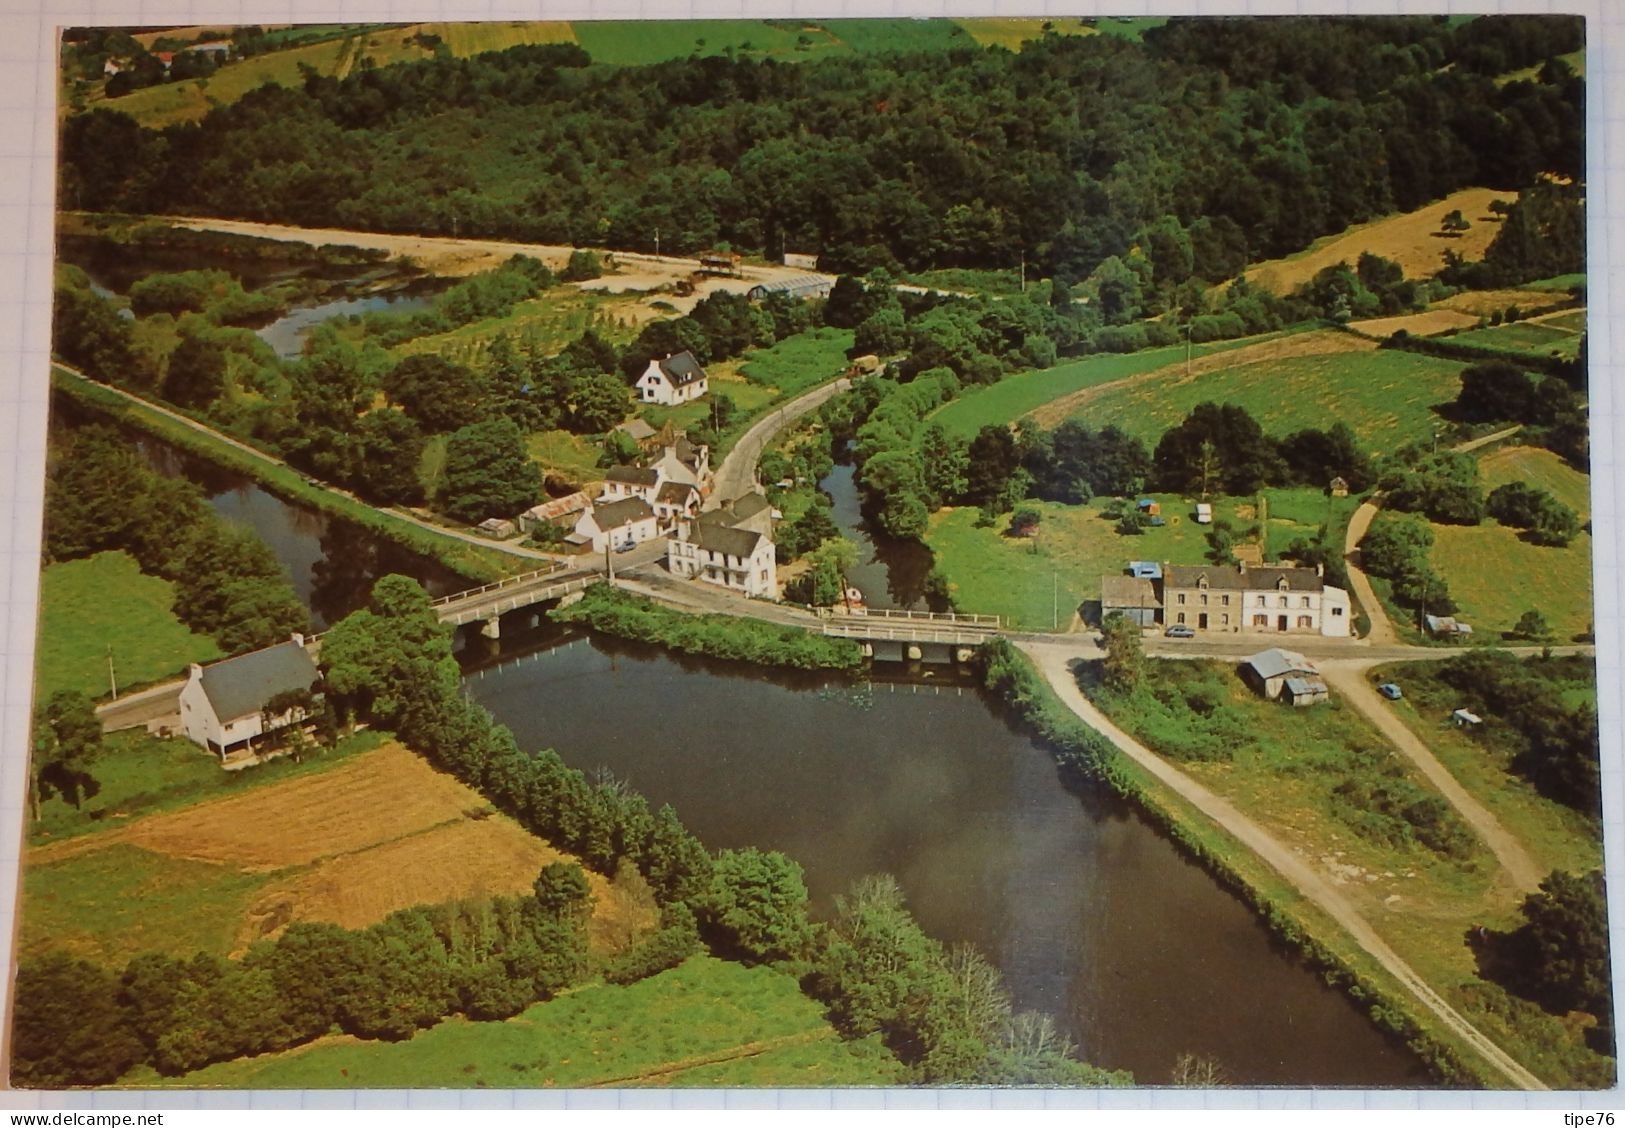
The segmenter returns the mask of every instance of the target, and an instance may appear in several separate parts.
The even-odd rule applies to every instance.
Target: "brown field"
[[[1128,387],[1161,381],[1171,386],[1193,381],[1211,373],[1260,362],[1290,358],[1374,350],[1375,342],[1334,330],[1318,330],[1269,340],[1196,358],[1188,365],[1183,360],[1153,370],[1079,390],[1046,403],[1028,414],[1042,427],[1052,428],[1095,399]]]
[[[1421,312],[1349,323],[1351,328],[1373,335],[1386,337],[1402,329],[1415,336],[1426,336],[1476,326],[1480,319],[1475,315],[1449,308],[1433,308]]]
[[[1510,306],[1519,306],[1524,312],[1568,303],[1568,294],[1545,291],[1506,289],[1496,290],[1464,291],[1435,303],[1436,308],[1458,311],[1476,317],[1482,316],[1487,317]]]
[[[220,936],[232,952],[303,919],[363,928],[400,908],[464,898],[526,892],[545,864],[571,858],[491,809],[482,797],[397,744],[390,744],[334,768],[178,811],[143,818],[119,829],[31,849],[26,860],[42,904],[61,902],[55,945],[74,948],[82,931],[109,950],[117,938],[99,937],[100,923],[78,921],[76,907],[88,915],[110,901],[140,915],[143,900],[154,910],[184,896],[193,933]],[[612,879],[588,872],[595,903],[590,932],[595,946],[617,949],[656,923],[658,914],[647,886],[633,869]],[[74,892],[94,877],[95,903]]]
[[[1400,264],[1406,278],[1432,277],[1444,266],[1443,252],[1450,249],[1468,259],[1481,259],[1500,226],[1500,220],[1487,212],[1488,203],[1499,198],[1511,203],[1517,193],[1481,188],[1468,188],[1409,213],[1398,214],[1352,227],[1340,234],[1317,241],[1308,250],[1287,258],[1261,263],[1245,272],[1248,281],[1279,293],[1287,293],[1311,279],[1321,269],[1339,262],[1355,263],[1362,252],[1370,252]],[[1472,227],[1458,237],[1449,238],[1438,235],[1442,217],[1458,207]]]

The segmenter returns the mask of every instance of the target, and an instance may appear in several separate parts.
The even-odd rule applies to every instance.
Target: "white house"
[[[708,379],[705,372],[691,352],[686,351],[658,360],[651,360],[645,372],[636,382],[640,401],[673,406],[686,403],[705,395],[708,389]]]
[[[606,472],[601,498],[615,500],[631,497],[641,497],[647,501],[653,499],[664,481],[664,475],[658,467],[616,466]]]
[[[1321,568],[1249,565],[1244,562],[1233,567],[1164,565],[1161,589],[1164,626],[1187,625],[1200,632],[1265,631],[1275,633],[1306,633],[1329,637],[1348,637],[1351,633],[1351,603],[1345,590],[1325,584]]]
[[[294,634],[291,641],[205,666],[194,664],[179,697],[182,727],[188,738],[223,759],[230,750],[262,734],[305,720],[305,710],[296,708],[268,719],[264,715],[265,706],[280,693],[312,690],[320,675],[301,635]]]
[[[583,511],[574,528],[574,533],[596,553],[604,552],[607,546],[618,549],[658,537],[658,525],[654,509],[641,497],[630,497],[618,501],[602,502]]]
[[[677,434],[671,443],[661,448],[660,456],[650,463],[650,467],[659,470],[666,480],[689,484],[704,492],[708,490],[711,478],[708,446],[691,442],[685,434]]]
[[[701,501],[700,493],[696,487],[686,483],[667,481],[660,486],[651,503],[662,530],[673,530],[693,519],[698,514]]]
[[[712,522],[698,521],[692,526],[687,540],[674,539],[668,540],[667,561],[669,570],[676,576],[708,582],[755,597],[774,599],[778,596],[775,550],[772,540],[759,532]]]

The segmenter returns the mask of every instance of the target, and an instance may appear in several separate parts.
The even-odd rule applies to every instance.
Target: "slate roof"
[[[761,535],[756,532],[713,523],[697,523],[694,528],[690,540],[704,550],[747,559],[757,548]]]
[[[655,515],[653,509],[643,497],[631,497],[606,504],[595,506],[593,510],[594,520],[601,532],[619,528],[643,519],[652,519]]]
[[[669,481],[662,484],[655,497],[655,502],[673,505],[686,505],[690,499],[690,495],[697,493],[695,487],[687,483]]]
[[[676,436],[671,448],[675,457],[681,462],[693,469],[697,469],[702,448],[690,441],[684,433]]]
[[[658,433],[656,429],[640,416],[615,426],[614,430],[625,433],[636,441],[642,442],[652,438]]]
[[[201,686],[217,717],[223,722],[258,713],[270,699],[280,693],[292,690],[309,690],[319,677],[316,665],[302,645],[291,640],[282,644],[221,661],[202,668]]]
[[[659,481],[660,476],[657,469],[631,466],[616,466],[606,472],[606,481],[642,486],[655,486]]]
[[[1266,680],[1288,674],[1304,673],[1319,677],[1319,670],[1315,665],[1301,654],[1278,648],[1272,648],[1249,657],[1247,664],[1261,678]]]
[[[1156,588],[1151,579],[1118,575],[1102,576],[1102,609],[1125,608],[1162,608],[1162,603],[1157,595]]]
[[[1291,567],[1262,567],[1228,568],[1220,566],[1186,566],[1169,564],[1165,571],[1165,583],[1167,587],[1177,589],[1197,588],[1201,577],[1205,576],[1211,589],[1253,591],[1278,591],[1280,579],[1285,578],[1287,582],[1286,590],[1297,592],[1316,592],[1324,589],[1324,579],[1315,569]]]
[[[1286,690],[1294,697],[1317,694],[1322,695],[1329,695],[1328,687],[1318,679],[1308,679],[1297,677],[1288,677],[1284,683]]]
[[[691,352],[686,350],[657,362],[659,367],[674,388],[681,388],[705,377],[705,372]]]

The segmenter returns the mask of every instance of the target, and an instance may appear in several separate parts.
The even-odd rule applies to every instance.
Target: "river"
[[[844,535],[859,547],[858,563],[847,572],[847,582],[861,591],[866,605],[877,609],[948,610],[946,606],[934,605],[927,595],[927,581],[933,566],[933,556],[929,548],[917,541],[891,537],[867,519],[861,509],[861,495],[854,479],[855,467],[848,460],[837,463],[831,473],[818,482],[818,488],[830,497],[832,503],[831,516]]]
[[[544,627],[527,633],[515,621],[495,644],[466,629],[458,637],[469,693],[515,731],[523,748],[555,747],[568,763],[586,770],[606,767],[658,805],[667,802],[711,848],[754,846],[783,850],[803,864],[817,913],[858,876],[887,871],[897,878],[922,926],[945,943],[970,942],[1002,970],[1018,1007],[1054,1014],[1092,1063],[1132,1071],[1142,1084],[1165,1083],[1177,1054],[1188,1052],[1216,1059],[1234,1085],[1417,1087],[1430,1082],[1420,1063],[1268,934],[1256,916],[1127,804],[1102,788],[1069,792],[1046,752],[1011,726],[997,706],[951,676],[857,684],[670,655],[658,649]],[[271,545],[321,626],[362,604],[373,579],[392,570],[417,575],[434,595],[465,585],[447,569],[352,526],[282,501],[245,479],[153,440],[141,440],[152,465],[201,484],[218,514],[253,528]]]

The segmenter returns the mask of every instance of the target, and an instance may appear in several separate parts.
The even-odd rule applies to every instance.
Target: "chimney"
[[[293,632],[291,635],[291,640],[294,644],[302,649],[305,647],[306,641],[305,636],[299,632]]]
[[[191,663],[189,666],[189,682],[193,682],[200,681],[203,671],[203,667],[197,663]]]
[[[1247,561],[1244,559],[1237,561],[1239,572],[1240,574],[1245,575],[1247,571]]]

